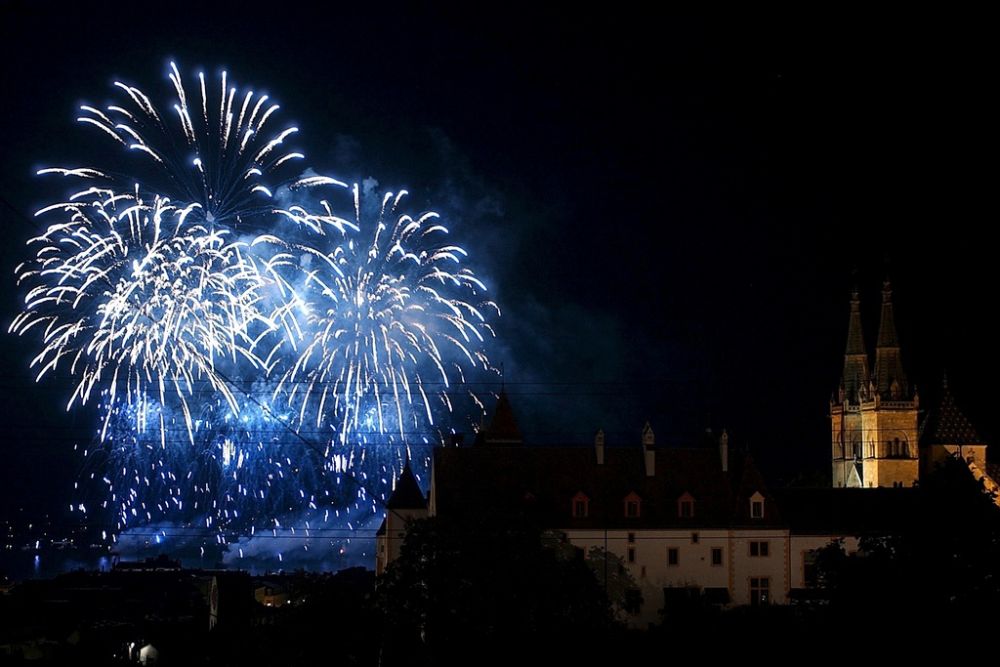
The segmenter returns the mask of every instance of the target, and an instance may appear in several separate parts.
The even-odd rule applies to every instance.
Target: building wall
[[[922,474],[927,474],[933,471],[935,466],[944,463],[950,456],[959,456],[964,462],[970,459],[981,467],[986,461],[987,446],[983,444],[974,445],[934,445],[927,447],[921,453],[924,459],[922,463]]]
[[[399,509],[387,511],[385,529],[385,533],[376,538],[376,575],[381,575],[389,564],[400,556],[401,548],[404,541],[406,526],[409,521],[428,517],[428,511],[424,509]]]
[[[731,530],[730,539],[731,576],[730,593],[732,603],[736,605],[746,605],[751,603],[750,590],[750,578],[765,577],[769,578],[770,604],[786,604],[788,600],[788,578],[789,534],[787,529],[770,528],[765,530]],[[769,545],[769,556],[750,557],[751,541],[766,541]]]
[[[632,626],[641,627],[658,622],[664,602],[663,589],[671,587],[722,588],[728,589],[732,605],[750,604],[750,577],[769,577],[773,605],[787,602],[788,585],[787,580],[788,531],[768,528],[759,530],[697,529],[673,530],[594,530],[562,529],[570,543],[588,552],[593,547],[604,548],[624,561],[643,594],[643,604],[639,614],[628,620]],[[750,555],[750,541],[769,542],[768,557],[754,557]],[[711,557],[713,548],[721,548],[723,552],[722,565],[714,566]],[[678,549],[678,565],[669,565],[668,550],[672,548]],[[628,563],[628,549],[635,549],[635,562]],[[698,533],[698,543],[692,543],[692,533]],[[634,533],[635,542],[629,543],[629,532]]]
[[[874,402],[864,405],[861,412],[863,433],[863,463],[864,477],[863,482],[865,487],[891,487],[899,483],[907,487],[914,485],[919,480],[919,471],[917,423],[917,410],[915,404],[908,402],[897,402],[888,405]],[[909,455],[908,459],[888,458],[887,441],[892,441],[897,438],[908,447]]]

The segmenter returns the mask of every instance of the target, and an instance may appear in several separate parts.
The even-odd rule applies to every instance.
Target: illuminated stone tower
[[[870,375],[861,326],[860,305],[857,293],[852,294],[848,339],[840,388],[830,407],[832,443],[832,482],[834,487],[891,487],[912,486],[919,479],[918,434],[917,425],[918,395],[910,387],[902,363],[898,338],[896,332],[890,283],[886,281],[883,286],[881,319],[877,343],[874,369]]]

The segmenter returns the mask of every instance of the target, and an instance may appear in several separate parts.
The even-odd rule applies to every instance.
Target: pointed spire
[[[493,417],[488,428],[480,431],[480,436],[476,438],[478,444],[507,446],[522,444],[522,438],[513,409],[505,391],[501,390],[498,399]]]
[[[865,347],[861,321],[859,293],[855,287],[851,296],[849,325],[841,383],[843,391],[843,398],[855,403],[859,402],[859,394],[864,394],[869,380],[868,359]]]
[[[395,487],[385,506],[390,510],[407,509],[426,509],[427,501],[420,489],[411,468],[409,456],[408,453],[404,468],[396,482]]]
[[[895,326],[891,285],[888,279],[883,283],[881,320],[876,351],[876,359],[874,373],[877,391],[882,398],[888,400],[908,400],[910,396],[907,379],[902,364],[899,343]]]

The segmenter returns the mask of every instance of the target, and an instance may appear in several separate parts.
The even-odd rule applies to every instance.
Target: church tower
[[[883,285],[881,319],[877,342],[875,365],[870,376],[861,325],[860,304],[856,291],[852,296],[848,340],[840,389],[830,408],[833,451],[833,487],[908,487],[916,483],[919,477],[918,433],[917,426],[918,395],[910,386],[904,370],[895,326],[891,286],[887,280]]]

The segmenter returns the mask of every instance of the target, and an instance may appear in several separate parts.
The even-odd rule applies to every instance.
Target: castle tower
[[[386,516],[376,534],[376,575],[382,575],[390,563],[399,557],[405,535],[406,525],[411,521],[428,517],[428,502],[420,488],[411,468],[408,456],[400,476],[395,481],[395,487],[386,504]]]
[[[881,318],[873,372],[868,376],[857,293],[852,295],[848,341],[840,392],[831,405],[831,428],[833,447],[833,486],[838,487],[909,487],[919,480],[919,465],[917,420],[918,396],[910,387],[903,366],[895,324],[890,283],[886,281],[883,286]]]

